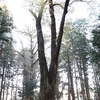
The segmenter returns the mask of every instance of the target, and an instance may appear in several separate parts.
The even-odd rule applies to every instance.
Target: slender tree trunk
[[[2,96],[2,90],[4,83],[3,85],[4,79],[5,71],[6,61],[4,60],[3,73],[2,74],[1,87],[0,96],[0,100],[1,100]]]
[[[8,99],[8,88],[7,86],[6,96],[6,100]]]
[[[81,91],[83,98],[83,100],[86,100],[85,93],[84,84],[82,74],[81,62],[81,58],[80,61],[80,66],[77,61],[77,65],[79,73],[81,85]]]
[[[70,80],[69,69],[69,65],[68,67],[68,100],[71,100],[70,93],[71,89],[70,82],[71,84]]]
[[[71,90],[70,91],[72,95],[72,100],[75,100],[74,88],[73,84],[73,80],[71,70],[70,59],[68,54],[68,61],[69,73],[70,80],[71,86]]]
[[[75,61],[74,60],[74,65],[75,75],[75,79],[76,89],[77,99],[79,100],[79,96],[78,89],[77,76],[76,74],[77,72],[75,65]]]
[[[5,77],[4,79],[3,88],[4,86],[3,91],[2,100],[4,100],[5,94]]]
[[[11,94],[10,92],[11,96],[11,99],[10,100],[14,99],[13,98],[13,94],[14,86],[13,88],[14,84],[13,81],[14,83],[14,77],[12,77],[11,89]],[[13,69],[13,74],[14,72],[14,67]]]
[[[90,100],[90,96],[89,87],[88,79],[87,74],[88,76],[86,66],[83,61],[83,71],[84,75],[85,85],[86,90],[87,100]]]
[[[95,82],[94,80],[95,84],[94,84],[96,88],[96,89],[97,93],[96,91],[97,96],[97,100],[100,100],[100,94],[99,85],[100,87],[97,77],[96,72],[94,68],[94,66],[91,68],[93,68],[94,78]]]
[[[18,66],[16,74],[16,79],[15,92],[15,100],[17,100],[17,96],[18,86],[17,82],[18,84],[18,73],[19,69],[18,71],[19,67],[20,66]]]

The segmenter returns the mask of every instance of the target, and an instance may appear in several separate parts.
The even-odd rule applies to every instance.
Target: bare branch
[[[69,5],[73,4],[75,2],[84,2],[88,3],[92,1],[80,0],[74,0],[70,3],[69,4]]]
[[[32,66],[36,64],[39,60],[38,58],[32,65]]]
[[[13,50],[17,53],[23,58],[25,57],[23,54],[16,50]]]
[[[29,9],[30,13],[34,16],[35,19],[37,19],[37,15],[34,13],[32,9]]]
[[[55,5],[62,7],[60,8],[64,8],[61,4],[57,3],[55,4],[53,4],[53,6],[57,6]]]
[[[78,0],[74,0],[70,3],[68,4],[70,5],[72,4],[76,1]]]

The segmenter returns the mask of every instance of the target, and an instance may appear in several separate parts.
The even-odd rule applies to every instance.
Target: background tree
[[[35,38],[36,36],[34,32],[30,27],[25,27],[27,28],[23,30],[25,31],[20,31],[21,36],[26,39],[27,43],[28,44],[24,45],[22,40],[20,38],[20,40],[22,47],[21,51],[16,51],[18,55],[17,56],[17,62],[20,64],[17,66],[21,66],[20,67],[23,71],[22,70],[23,77],[23,81],[22,83],[23,87],[19,92],[19,96],[22,97],[23,100],[35,100],[36,98],[35,96],[37,95],[37,91],[35,90],[37,87],[37,82],[38,82],[37,78],[39,73],[38,72],[38,65],[37,52],[36,45],[37,47],[37,42]]]
[[[95,79],[96,91],[96,95],[97,99],[100,99],[100,95],[99,97],[100,91],[100,83],[99,85],[100,81],[100,55],[99,57],[100,53],[100,25],[99,24],[95,27],[96,28],[92,30],[92,46],[93,44],[92,53],[92,60],[91,60],[93,64],[94,74]],[[98,18],[98,23],[100,20],[100,15]]]
[[[7,5],[2,5],[0,8],[0,40],[4,40],[7,41],[11,38],[10,37],[6,35],[9,35],[10,31],[11,33],[11,29],[13,29],[13,22],[12,17],[9,12],[6,6]],[[8,33],[8,34],[7,34],[7,33]]]
[[[90,89],[88,78],[89,78],[87,72],[88,74],[89,65],[88,63],[90,55],[90,47],[87,37],[86,39],[86,35],[87,27],[88,25],[84,19],[80,19],[78,20],[73,23],[69,22],[69,24],[67,21],[67,25],[65,27],[64,31],[64,35],[62,44],[61,55],[61,64],[64,65],[67,70],[65,70],[65,72],[67,71],[68,78],[67,76],[68,82],[68,96],[69,100],[71,99],[71,94],[73,99],[74,98],[76,97],[79,99],[79,95],[80,95],[79,93],[80,89],[79,91],[79,86],[81,86],[81,90],[83,97],[84,100],[87,98],[90,100]],[[74,93],[76,89],[76,93],[74,94]],[[75,90],[73,89],[76,88]],[[70,68],[69,66],[70,64]],[[78,83],[80,82],[80,84]],[[76,83],[76,87],[75,85]],[[73,96],[75,95],[75,97]],[[80,81],[79,80],[80,78]]]
[[[4,75],[6,75],[6,71],[5,71],[8,66],[14,66],[12,64],[13,58],[10,57],[12,53],[11,52],[12,48],[13,50],[12,42],[11,33],[10,35],[11,30],[13,27],[13,21],[11,16],[6,6],[7,5],[2,5],[0,8],[0,65],[2,70],[1,73],[2,79],[1,80],[1,84],[0,97],[1,99],[2,94],[2,90],[4,86],[5,82],[4,81],[6,76]]]

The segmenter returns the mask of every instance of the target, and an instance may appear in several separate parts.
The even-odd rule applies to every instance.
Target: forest
[[[12,2],[12,4],[17,1],[9,0],[0,0],[0,100],[100,100],[100,1],[98,0],[18,0],[18,2],[22,2],[22,6],[24,10],[18,8],[12,12],[7,2]],[[20,19],[27,20],[27,23],[23,22],[24,24],[20,24]],[[17,15],[17,10],[22,12]],[[77,10],[77,14],[73,13]],[[16,3],[15,6],[19,7]],[[12,8],[14,10],[14,4]],[[83,9],[82,7],[83,4]]]

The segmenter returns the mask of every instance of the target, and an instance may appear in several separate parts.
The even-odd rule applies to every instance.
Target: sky
[[[8,8],[13,16],[14,21],[14,25],[20,30],[21,30],[26,27],[25,26],[25,25],[28,26],[32,25],[32,21],[33,19],[31,15],[30,17],[30,13],[26,10],[24,4],[25,6],[25,0],[5,0],[8,7]],[[72,6],[75,8],[70,11],[73,13],[68,13],[68,15],[66,17],[67,19],[72,18],[70,19],[75,20],[79,18],[84,18],[85,16],[85,19],[88,15],[88,11],[89,7],[88,9],[88,4],[83,2],[82,3],[78,2],[75,3],[74,2]],[[21,42],[19,41],[18,40],[18,35],[16,31],[15,30],[13,31],[14,35],[14,39],[17,40],[17,42],[19,42]],[[19,43],[18,44],[17,46],[16,44],[16,47],[20,47],[19,44]],[[23,37],[23,40],[25,40],[24,43],[24,45],[26,41]]]
[[[24,23],[25,24],[29,24],[30,21],[31,23],[32,18],[31,20],[29,12],[26,11],[24,7],[24,0],[6,0],[7,5],[12,14],[13,14],[15,24],[19,29],[19,26],[22,27]],[[88,7],[86,3],[76,3],[72,6],[75,6],[75,8],[73,12],[70,16],[72,17],[73,15],[73,19],[80,18],[78,17],[83,17],[87,15],[87,9]]]
[[[23,25],[28,24],[32,21],[31,20],[29,12],[26,11],[23,3],[24,3],[24,0],[6,0],[6,1],[8,8],[11,12],[13,16],[15,25],[20,29],[20,27],[23,27]]]
[[[10,10],[13,15],[15,25],[19,28],[23,27],[23,25],[28,24],[30,24],[32,21],[32,17],[31,17],[29,12],[27,11],[26,10],[24,6],[25,4],[25,0],[5,0],[9,10]],[[88,16],[88,4],[83,2],[82,3],[78,2],[74,3],[73,3],[72,7],[73,5],[74,9],[73,11],[69,16],[69,18],[72,18],[74,20],[78,18],[82,18]],[[96,1],[100,3],[100,0],[95,0]],[[92,1],[94,0],[90,0],[90,1]],[[89,0],[85,0],[88,1],[89,1]]]

